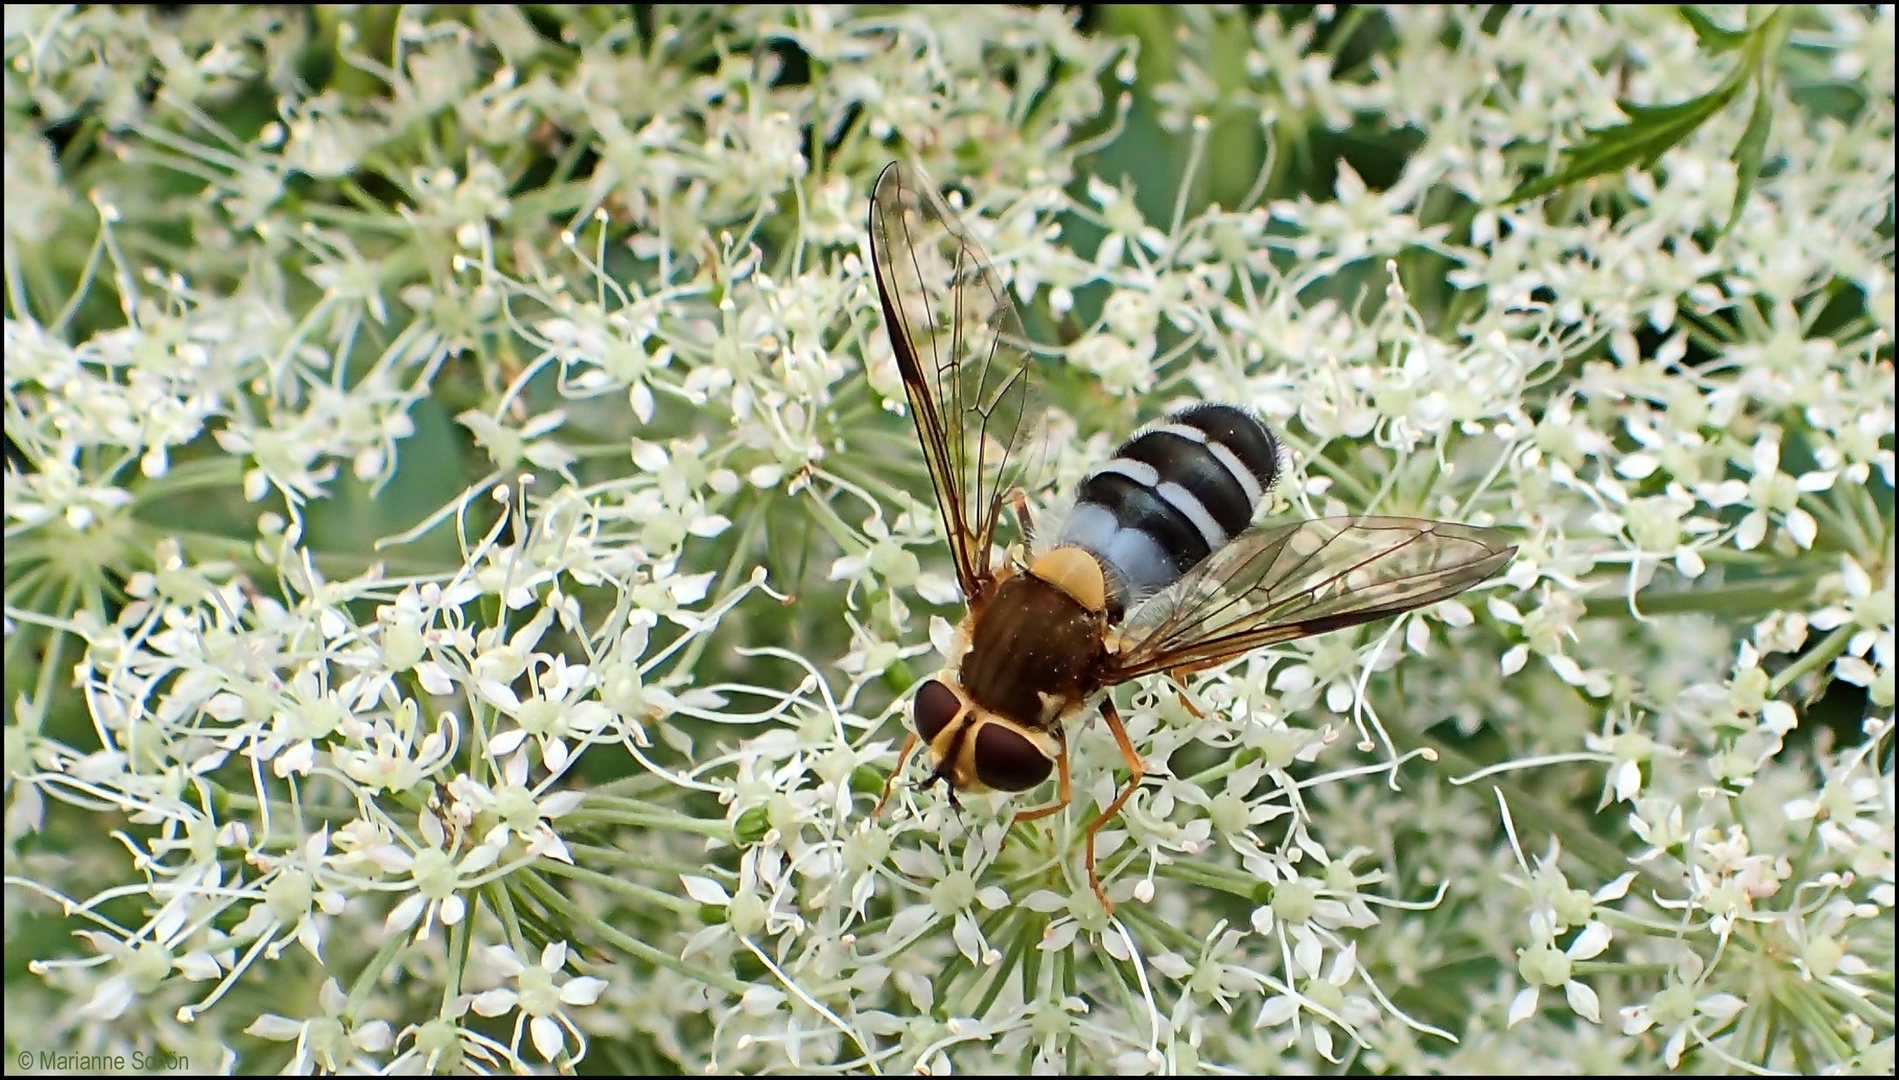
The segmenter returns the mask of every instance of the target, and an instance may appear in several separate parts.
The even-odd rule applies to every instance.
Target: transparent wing
[[[1106,678],[1110,685],[1155,672],[1207,667],[1256,648],[1389,617],[1451,597],[1491,577],[1509,562],[1517,548],[1498,530],[1411,518],[1367,516],[1316,519],[1250,532],[1219,551],[1182,580],[1132,611]]]
[[[985,255],[921,169],[895,162],[882,172],[873,191],[869,220],[872,259],[887,333],[897,360],[965,598],[974,605],[992,585],[991,548],[1004,499],[1021,481],[1025,455],[1033,439],[1029,358],[1018,312]]]

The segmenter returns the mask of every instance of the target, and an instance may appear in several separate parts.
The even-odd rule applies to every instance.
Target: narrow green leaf
[[[1705,114],[1691,114],[1659,124],[1637,121],[1595,131],[1587,141],[1565,151],[1563,166],[1552,174],[1525,182],[1507,196],[1504,202],[1515,202],[1531,198],[1598,176],[1618,171],[1632,164],[1648,164],[1681,141],[1705,119]]]
[[[1649,105],[1623,99],[1617,99],[1617,106],[1636,123],[1662,124],[1693,116],[1709,115],[1733,99],[1740,85],[1731,77],[1709,92],[1683,102],[1661,105]]]
[[[1565,151],[1562,167],[1552,174],[1525,182],[1504,199],[1505,203],[1532,198],[1587,179],[1619,171],[1632,164],[1650,165],[1734,99],[1745,81],[1731,77],[1715,89],[1690,101],[1658,106],[1641,105],[1631,102],[1617,103],[1631,118],[1625,123],[1589,130],[1587,140]]]
[[[1747,126],[1735,148],[1732,158],[1737,169],[1737,186],[1730,214],[1722,230],[1723,235],[1734,227],[1761,171],[1772,122],[1772,107],[1768,87],[1762,86],[1756,89],[1754,105]]]
[[[1677,10],[1694,31],[1702,48],[1712,56],[1737,49],[1745,45],[1749,32],[1729,30],[1714,23],[1697,7],[1689,5],[1680,5]]]

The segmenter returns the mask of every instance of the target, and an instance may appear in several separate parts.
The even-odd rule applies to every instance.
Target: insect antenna
[[[961,808],[954,785],[948,781],[953,760],[953,756],[946,756],[941,764],[937,765],[919,786],[919,790],[927,790],[939,782],[943,783],[949,804],[953,812],[960,814]]]

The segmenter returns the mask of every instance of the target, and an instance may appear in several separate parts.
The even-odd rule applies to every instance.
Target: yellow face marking
[[[956,759],[949,770],[948,781],[954,789],[962,791],[982,790],[979,785],[972,788],[974,772],[970,762],[971,749],[974,743],[974,726],[977,720],[974,710],[966,702],[963,710],[949,723],[943,727],[928,745],[928,752],[933,772],[942,769],[945,760],[954,750]]]
[[[1106,610],[1107,583],[1100,563],[1084,549],[1072,546],[1056,547],[1040,555],[1031,563],[1029,571],[1032,575],[1058,588],[1090,612],[1100,613]]]
[[[941,768],[946,757],[954,752],[954,759],[948,771],[947,780],[956,791],[971,794],[982,794],[993,790],[980,780],[975,761],[977,736],[983,726],[991,724],[1007,728],[1034,743],[1050,760],[1054,760],[1060,749],[1060,743],[1048,733],[1035,730],[983,711],[965,700],[964,708],[937,736],[927,747],[933,770]]]
[[[968,734],[962,739],[952,771],[951,782],[958,790],[971,793],[981,793],[991,790],[978,779],[974,758],[977,740],[976,736],[984,721],[971,710]]]

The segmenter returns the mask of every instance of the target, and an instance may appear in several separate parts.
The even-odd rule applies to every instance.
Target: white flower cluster
[[[31,971],[8,982],[9,1053],[175,1054],[199,1069],[530,1071],[601,1053],[657,1071],[1392,1072],[1891,1069],[1894,889],[1894,25],[1890,9],[1823,8],[1687,17],[1675,9],[1427,6],[1286,13],[1181,8],[1165,33],[1125,13],[991,8],[526,10],[48,9],[8,22],[6,918]],[[1272,647],[1195,678],[1116,691],[1148,779],[1097,841],[1110,913],[1080,869],[1084,827],[1127,776],[1113,738],[1089,725],[1071,732],[1073,806],[1011,831],[1012,801],[895,787],[890,811],[871,816],[907,717],[905,689],[941,662],[960,603],[866,259],[868,185],[891,156],[914,157],[942,181],[1061,366],[1041,363],[1052,449],[1032,500],[1041,521],[1133,427],[1191,399],[1254,405],[1294,452],[1271,515],[1407,514],[1510,529],[1521,550],[1496,583],[1401,620]],[[1661,152],[1528,202],[1505,197],[1595,132],[1712,89],[1743,55],[1766,74]],[[1764,169],[1737,165],[1765,109]]]

